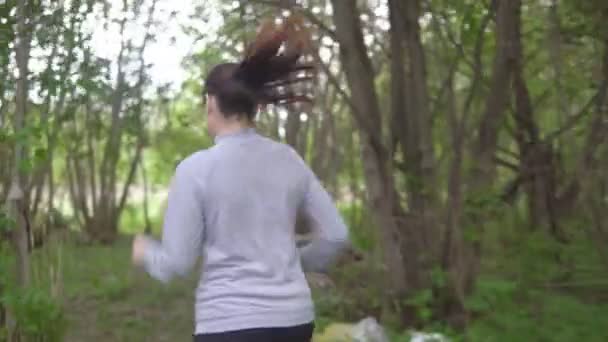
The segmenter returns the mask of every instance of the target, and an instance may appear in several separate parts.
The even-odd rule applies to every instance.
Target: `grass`
[[[36,286],[58,298],[67,320],[66,341],[189,341],[193,330],[193,297],[199,272],[192,272],[187,279],[176,279],[166,286],[156,281],[142,271],[132,268],[130,262],[130,238],[124,237],[111,246],[84,246],[68,242],[51,242],[45,248],[35,251],[32,257],[32,278]],[[496,273],[496,277],[480,277],[476,294],[468,298],[467,304],[476,317],[467,331],[454,341],[504,342],[509,341],[608,341],[608,307],[603,296],[606,292],[605,285],[574,291],[570,289],[547,289],[528,285],[537,282],[537,278],[548,272],[533,267],[539,256],[521,255],[529,261],[503,261],[503,265],[517,266],[519,277],[512,277],[507,269]],[[317,327],[319,332],[337,322],[354,322],[368,315],[379,317],[374,300],[381,296],[370,283],[360,280],[369,278],[364,271],[364,265],[351,265],[334,274],[338,289],[314,291],[317,310]],[[443,331],[441,322],[432,322],[427,331]],[[395,341],[409,341],[407,336],[389,331]],[[586,260],[580,263],[590,269],[596,263]],[[318,334],[316,342],[331,341],[323,338]],[[587,280],[582,272],[576,279]],[[592,274],[604,274],[594,269]]]
[[[191,339],[193,328],[193,296],[196,283],[195,271],[189,279],[178,279],[167,285],[161,284],[153,280],[145,273],[130,266],[130,239],[124,238],[111,246],[78,246],[71,244],[64,244],[37,251],[33,258],[33,270],[35,282],[46,286],[60,298],[68,321],[66,341],[182,341]],[[55,282],[51,281],[53,269],[61,269],[60,276]]]
[[[194,291],[199,273],[195,271],[186,279],[175,279],[168,284],[164,285],[149,277],[144,271],[133,268],[130,263],[130,238],[122,237],[112,246],[87,246],[70,243],[52,242],[42,249],[35,251],[32,257],[32,266],[33,280],[36,285],[58,297],[61,303],[67,319],[67,334],[65,338],[66,342],[97,341],[187,341],[191,339],[193,328]],[[329,317],[319,316],[317,322],[318,332],[324,329],[333,320]],[[315,337],[315,341],[324,342],[333,342],[333,339]],[[322,303],[326,300],[325,296],[317,296]]]

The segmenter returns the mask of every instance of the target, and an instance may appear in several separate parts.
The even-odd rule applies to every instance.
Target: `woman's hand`
[[[132,260],[133,264],[139,266],[143,264],[144,260],[145,253],[148,246],[148,241],[144,235],[139,234],[134,237],[132,248]]]

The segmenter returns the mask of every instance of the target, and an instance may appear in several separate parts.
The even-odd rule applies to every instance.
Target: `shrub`
[[[17,331],[26,341],[49,342],[62,341],[65,332],[67,327],[67,322],[62,309],[58,302],[45,291],[35,288],[26,288],[7,292],[1,299],[2,302],[12,314],[16,322]]]

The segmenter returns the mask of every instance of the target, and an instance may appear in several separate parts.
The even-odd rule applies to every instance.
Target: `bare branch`
[[[518,172],[519,170],[519,166],[496,156],[494,158],[495,163],[500,166],[502,166],[515,172]]]
[[[356,117],[359,117],[360,115],[357,111],[357,109],[352,100],[351,96],[343,89],[340,83],[338,76],[333,74],[328,65],[324,64],[317,52],[314,56],[316,63],[321,67],[329,82],[336,90],[340,96],[348,105],[353,112]]]
[[[606,82],[605,80],[599,88],[597,93],[581,108],[579,112],[574,115],[569,116],[567,120],[562,127],[559,128],[555,131],[547,135],[544,141],[548,142],[555,139],[566,132],[574,127],[580,120],[586,116],[591,112],[591,108],[599,99],[602,92],[605,92],[606,86]]]

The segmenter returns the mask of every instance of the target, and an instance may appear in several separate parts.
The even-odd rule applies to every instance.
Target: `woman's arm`
[[[312,240],[307,244],[300,248],[302,266],[305,272],[324,272],[343,251],[348,246],[348,230],[343,220],[330,196],[313,173],[311,171],[304,199],[301,209],[301,213],[304,219],[311,230],[312,236]]]
[[[133,257],[135,263],[143,266],[150,275],[163,282],[167,282],[177,275],[183,276],[191,269],[200,255],[204,233],[204,223],[201,197],[197,190],[201,188],[196,185],[196,180],[181,163],[177,168],[171,183],[163,225],[162,240],[157,241],[145,236],[137,236],[134,242]]]

